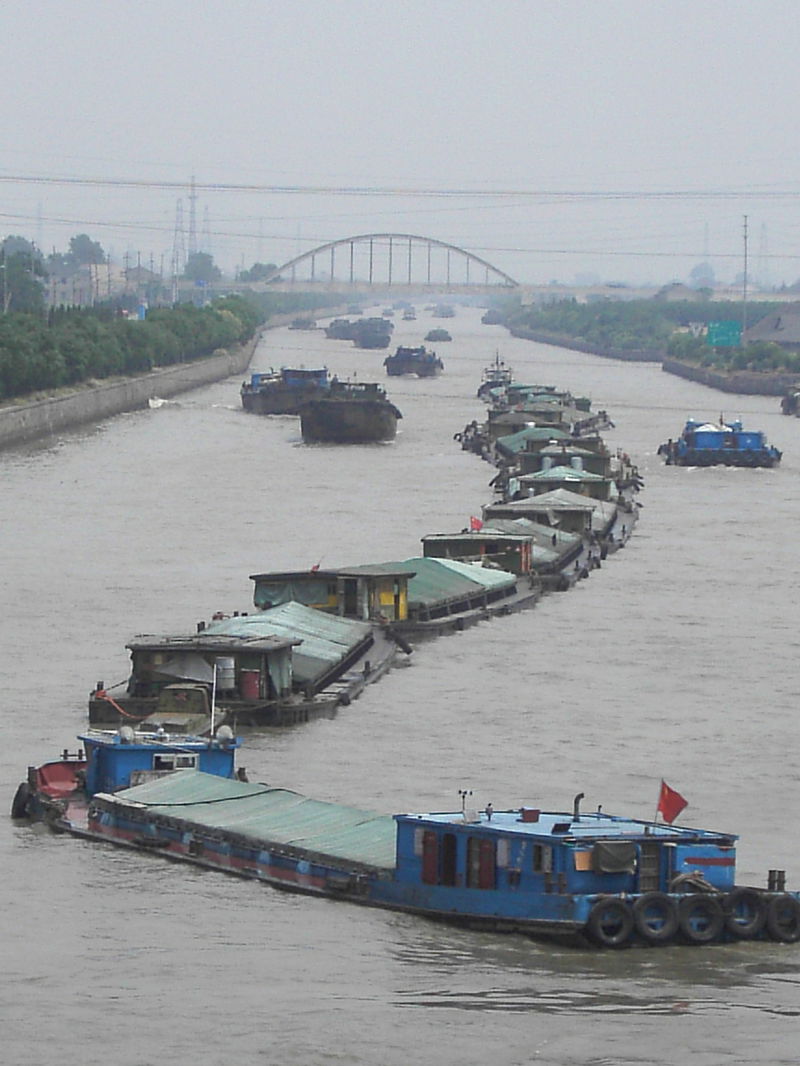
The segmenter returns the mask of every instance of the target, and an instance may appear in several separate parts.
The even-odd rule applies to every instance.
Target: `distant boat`
[[[292,330],[312,331],[317,329],[317,324],[315,319],[311,317],[304,316],[293,319],[288,328]]]
[[[355,324],[348,319],[338,318],[332,320],[325,329],[325,334],[328,339],[337,339],[350,340],[354,339],[355,328]]]
[[[764,433],[760,431],[745,431],[740,420],[726,422],[721,415],[718,423],[702,423],[694,419],[688,419],[678,440],[670,440],[658,447],[658,454],[663,455],[667,465],[690,466],[726,465],[727,466],[772,468],[780,462],[782,454],[776,447],[768,445]]]
[[[384,362],[388,376],[401,376],[405,374],[414,374],[418,377],[435,377],[443,370],[444,364],[435,352],[430,351],[423,346],[415,347],[408,347],[400,346],[393,355],[387,357]]]
[[[282,414],[298,414],[300,405],[307,400],[327,392],[329,385],[327,369],[282,368],[278,371],[271,370],[266,373],[256,372],[251,375],[250,381],[244,382],[241,388],[241,398],[244,411],[265,415]]]
[[[433,328],[425,336],[425,341],[432,342],[448,342],[452,340],[451,334],[446,330],[442,328]]]
[[[394,327],[393,323],[384,318],[378,317],[361,319],[354,323],[352,339],[356,347],[367,349],[379,349],[388,347]]]
[[[375,383],[352,382],[339,382],[334,378],[327,393],[304,404],[300,410],[302,437],[307,442],[346,443],[365,443],[391,440],[396,436],[397,420],[403,417],[397,407],[387,399],[385,390]]]

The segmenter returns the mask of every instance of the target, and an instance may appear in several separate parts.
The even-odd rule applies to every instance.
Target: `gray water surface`
[[[382,353],[283,329],[266,334],[251,367],[324,363],[340,375],[384,381],[404,416],[395,443],[362,447],[306,446],[296,419],[245,415],[236,378],[43,444],[1,454],[3,743],[0,753],[0,807],[6,812],[28,765],[55,756],[85,726],[87,693],[100,678],[109,686],[127,677],[126,640],[138,633],[188,632],[215,611],[250,608],[252,572],[381,561],[419,554],[421,535],[463,528],[490,497],[491,468],[455,444],[452,434],[483,412],[475,393],[482,369],[499,350],[518,378],[568,387],[609,411],[617,426],[606,439],[635,458],[646,481],[639,524],[629,545],[568,594],[547,596],[535,609],[420,646],[410,659],[332,719],[248,736],[242,759],[250,775],[324,798],[387,811],[443,809],[469,787],[477,805],[569,807],[576,792],[611,812],[652,816],[662,776],[690,801],[680,821],[740,834],[739,880],[764,885],[768,868],[786,868],[789,886],[800,886],[797,747],[798,647],[797,535],[800,530],[800,420],[781,417],[775,397],[731,397],[664,374],[656,364],[624,364],[511,338],[502,328],[481,326],[477,310],[460,310],[448,324],[454,342],[435,346],[446,368],[438,380],[384,379]],[[0,820],[2,1063],[61,1064],[66,1056],[86,1066],[244,1062],[308,1066],[440,1064],[719,1064],[796,1062],[800,947],[767,943],[620,952],[580,951],[456,929],[403,915],[279,892],[253,883]],[[663,467],[657,444],[678,433],[687,415],[715,419],[721,411],[765,432],[785,454],[777,471]],[[393,344],[416,343],[435,322],[422,314],[414,324],[398,321]]]

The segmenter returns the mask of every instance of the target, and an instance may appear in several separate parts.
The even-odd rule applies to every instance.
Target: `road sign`
[[[716,347],[738,347],[741,342],[741,327],[739,322],[734,320],[723,320],[725,321],[708,322],[706,344]]]

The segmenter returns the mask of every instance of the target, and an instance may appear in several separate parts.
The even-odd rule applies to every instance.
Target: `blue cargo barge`
[[[519,806],[503,811],[469,809],[463,792],[460,809],[433,813],[386,814],[311,799],[287,789],[248,781],[233,768],[237,742],[226,728],[204,738],[137,732],[125,726],[117,734],[91,731],[78,737],[84,750],[32,769],[16,794],[11,815],[41,820],[74,835],[150,851],[291,890],[407,912],[474,928],[570,940],[611,948],[679,942],[698,944],[741,939],[800,940],[800,893],[785,891],[783,871],[771,870],[766,889],[736,885],[734,835],[582,810],[580,793],[569,812]]]
[[[721,415],[718,424],[702,423],[694,419],[688,419],[678,440],[669,440],[658,447],[658,454],[664,456],[667,465],[698,466],[725,465],[729,466],[771,468],[780,462],[782,454],[777,448],[768,444],[764,433],[760,431],[745,431],[740,420],[726,422]]]

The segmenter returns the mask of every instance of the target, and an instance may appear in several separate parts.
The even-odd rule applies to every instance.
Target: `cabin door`
[[[345,579],[344,584],[344,614],[348,617],[358,617],[358,584],[356,579]]]

